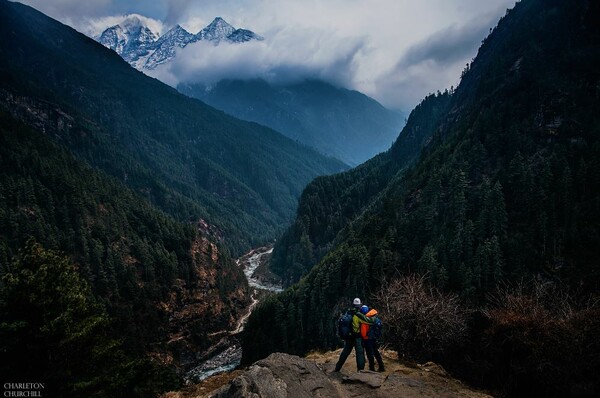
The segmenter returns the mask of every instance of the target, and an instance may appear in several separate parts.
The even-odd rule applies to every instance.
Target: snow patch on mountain
[[[210,42],[217,47],[221,42],[234,43],[242,43],[254,40],[259,41],[264,40],[263,37],[249,30],[235,28],[220,17],[216,17],[210,24],[195,34],[190,33],[178,24],[161,36],[152,31],[145,23],[142,16],[133,15],[128,17],[121,23],[107,28],[95,39],[105,46],[117,52],[124,59],[138,70],[152,70],[176,57],[177,49],[185,48],[188,44],[200,41]]]
[[[127,18],[120,24],[112,26],[106,29],[96,40],[105,46],[115,51],[131,64],[138,64],[141,58],[143,59],[148,56],[154,49],[156,40],[158,39],[158,35],[153,32],[145,23],[142,19],[134,15]]]
[[[153,69],[175,57],[176,48],[183,48],[195,39],[195,35],[188,32],[179,25],[176,25],[157,40],[155,44],[155,50],[149,57],[143,66],[147,69]]]
[[[219,43],[218,42],[225,39],[230,35],[236,30],[235,28],[220,17],[216,17],[209,25],[200,31],[197,35],[198,40],[207,40],[215,42]]]

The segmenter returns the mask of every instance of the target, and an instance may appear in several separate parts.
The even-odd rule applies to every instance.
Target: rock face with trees
[[[401,352],[438,358],[447,367],[473,381],[508,392],[557,395],[590,394],[599,387],[592,373],[599,369],[598,345],[592,342],[598,327],[594,297],[599,288],[600,164],[600,97],[598,93],[600,50],[599,5],[590,1],[523,0],[514,6],[483,41],[476,58],[464,71],[459,86],[450,92],[429,96],[411,113],[406,126],[391,150],[354,169],[337,176],[316,179],[302,194],[296,221],[274,248],[273,267],[291,287],[256,310],[249,322],[244,350],[246,363],[278,350],[302,355],[314,348],[331,348],[338,344],[333,325],[338,314],[356,295],[383,308],[384,303],[375,301],[383,286],[396,286],[396,279],[416,274],[425,280],[424,290],[441,302],[456,302],[467,315],[452,345],[419,338],[416,331],[390,338]],[[560,306],[550,299],[554,294],[536,294],[542,288],[566,299]],[[405,156],[410,144],[424,148],[417,157]],[[534,327],[536,317],[542,315],[546,329]],[[409,326],[397,319],[397,331]]]

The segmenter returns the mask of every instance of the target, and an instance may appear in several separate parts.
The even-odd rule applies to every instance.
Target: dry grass
[[[204,398],[209,396],[211,392],[225,385],[238,376],[243,373],[243,370],[235,370],[233,371],[223,373],[209,377],[198,384],[194,384],[186,387],[179,391],[166,393],[161,395],[160,398]]]

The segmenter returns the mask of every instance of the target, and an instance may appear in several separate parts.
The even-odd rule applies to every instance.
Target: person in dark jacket
[[[369,324],[363,323],[360,330],[363,344],[369,364],[369,370],[375,371],[374,363],[376,358],[378,365],[378,372],[383,372],[385,369],[384,364],[379,349],[378,337],[375,332],[375,327]],[[375,323],[379,312],[375,309],[369,310],[367,306],[361,306],[361,313],[363,313]]]
[[[360,312],[360,308],[362,304],[360,298],[355,298],[353,301],[353,307],[348,310],[354,312],[352,319],[353,333],[353,337],[344,340],[344,347],[336,364],[334,372],[339,372],[353,348],[355,348],[357,368],[358,371],[364,370],[365,364],[365,358],[362,343],[362,339],[360,335],[360,325],[365,323],[368,324],[372,323],[370,319]]]

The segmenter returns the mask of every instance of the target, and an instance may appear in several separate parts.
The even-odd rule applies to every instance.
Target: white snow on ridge
[[[155,34],[147,25],[147,18],[133,14],[119,24],[107,28],[95,39],[108,48],[113,50],[134,67],[139,70],[151,70],[162,64],[167,63],[175,57],[177,48],[185,48],[188,44],[203,40],[211,42],[216,46],[223,41],[230,43],[242,43],[254,40],[260,41],[264,38],[249,30],[235,28],[220,17],[216,17],[210,24],[194,35],[187,31],[178,24],[162,35]]]

